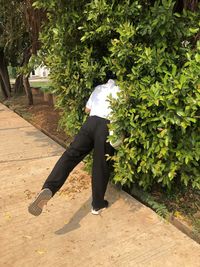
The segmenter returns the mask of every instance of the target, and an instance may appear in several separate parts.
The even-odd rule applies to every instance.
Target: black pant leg
[[[54,167],[52,171],[46,180],[42,188],[48,188],[52,191],[53,195],[59,190],[66,180],[68,176],[70,173],[79,162],[82,161],[85,156],[92,150],[93,146],[93,140],[89,132],[90,125],[90,121],[87,120],[83,125],[79,132],[72,143],[70,145],[57,162]]]
[[[108,125],[108,121],[104,119],[99,119],[99,122],[97,127],[96,128],[95,132],[94,147],[93,160],[92,181],[92,196],[93,200],[92,205],[95,208],[100,208],[104,206],[104,197],[109,179],[110,171],[109,161],[107,160],[107,156],[105,155],[113,155],[114,151],[113,147],[111,146],[109,142],[106,141],[109,133],[107,123]]]

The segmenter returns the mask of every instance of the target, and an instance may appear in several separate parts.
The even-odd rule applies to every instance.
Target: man
[[[107,160],[106,155],[113,155],[114,149],[107,140],[109,133],[108,127],[109,121],[109,116],[111,111],[108,99],[109,95],[116,99],[120,88],[116,85],[114,80],[108,79],[107,83],[97,86],[91,95],[86,105],[85,111],[90,114],[89,116],[74,139],[74,140],[63,154],[56,164],[43,186],[42,189],[35,199],[30,205],[28,209],[31,214],[36,216],[40,215],[44,206],[61,187],[64,183],[70,173],[79,162],[83,160],[86,155],[93,149],[92,186],[92,206],[91,213],[97,216],[103,209],[108,207],[108,201],[103,198],[105,194],[109,178],[109,163]]]

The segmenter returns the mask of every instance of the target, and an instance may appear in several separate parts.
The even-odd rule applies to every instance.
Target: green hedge
[[[154,1],[153,5],[148,1],[93,0],[88,2],[84,0],[74,1],[51,0],[46,3],[41,0],[35,2],[35,6],[45,8],[48,12],[48,22],[44,28],[41,37],[43,47],[40,52],[40,56],[51,70],[51,76],[55,92],[58,96],[58,106],[63,109],[62,124],[72,135],[77,131],[85,118],[84,107],[88,97],[96,84],[103,82],[107,70],[112,70],[117,76],[118,83],[121,89],[119,100],[113,103],[112,128],[115,132],[114,138],[124,133],[125,137],[123,144],[118,150],[113,158],[115,170],[114,180],[123,184],[130,185],[135,182],[147,189],[157,182],[169,188],[175,183],[180,183],[185,185],[192,184],[193,187],[200,188],[200,170],[199,166],[200,148],[200,44],[195,37],[199,31],[200,12],[193,13],[185,10],[180,14],[174,12],[174,1]]]

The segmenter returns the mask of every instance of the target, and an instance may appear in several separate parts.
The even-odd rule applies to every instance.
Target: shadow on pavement
[[[85,201],[81,207],[77,210],[67,224],[66,224],[60,229],[56,231],[55,232],[56,235],[63,235],[75,230],[82,226],[80,224],[80,223],[83,218],[89,213],[90,213],[91,203],[92,202],[91,197]],[[121,194],[123,194],[121,190],[117,190],[115,186],[110,185],[108,187],[106,199],[108,199],[109,203],[109,209],[118,199],[122,199],[121,196]],[[135,199],[134,203],[132,197],[127,194],[125,195],[128,196],[126,202],[127,201],[130,202],[129,205],[129,210],[134,213],[135,212],[137,212],[141,207],[142,209],[143,205],[137,201]],[[95,216],[102,216],[100,215],[92,215]]]
[[[91,198],[89,198],[75,213],[72,218],[71,218],[67,224],[66,224],[60,229],[55,232],[56,235],[62,235],[68,233],[77,229],[80,227],[80,222],[90,211]]]

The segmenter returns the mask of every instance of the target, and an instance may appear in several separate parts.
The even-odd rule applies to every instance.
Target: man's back
[[[89,111],[90,109],[90,116],[97,116],[103,118],[108,119],[109,116],[111,111],[110,106],[110,104],[108,98],[110,96],[113,98],[117,98],[117,94],[119,91],[120,90],[118,86],[116,85],[114,80],[110,79],[109,79],[107,83],[105,84],[100,85],[95,88],[88,101],[86,105],[86,107]]]

